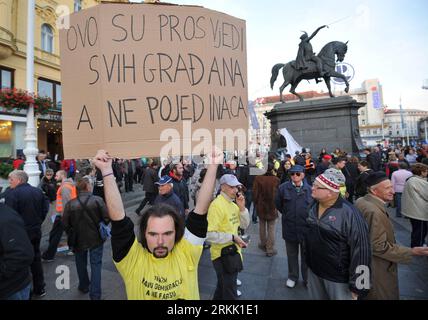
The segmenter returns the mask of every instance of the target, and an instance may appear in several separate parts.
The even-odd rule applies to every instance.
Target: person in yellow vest
[[[57,183],[61,183],[57,191],[56,204],[56,213],[54,217],[52,217],[53,221],[53,225],[49,235],[49,245],[46,251],[42,255],[42,261],[47,262],[51,262],[54,260],[57,249],[64,231],[64,227],[62,221],[62,216],[64,208],[68,201],[77,197],[76,188],[72,179],[73,178],[67,178],[67,172],[63,170],[58,170],[55,177]]]
[[[111,237],[113,260],[125,284],[128,300],[174,300],[178,299],[199,300],[198,275],[198,265],[202,253],[208,225],[206,213],[213,194],[218,164],[223,162],[223,153],[216,148],[208,162],[207,172],[199,192],[194,210],[189,213],[185,222],[180,216],[176,208],[163,204],[151,206],[142,214],[139,226],[141,240],[139,241],[134,232],[134,223],[126,216],[121,197],[112,171],[112,159],[105,150],[99,150],[93,161],[102,173],[106,202],[110,219],[112,224]]]
[[[208,228],[207,239],[211,244],[210,252],[213,265],[217,275],[217,286],[214,295],[214,300],[236,300],[238,296],[237,293],[237,280],[238,272],[241,271],[242,263],[241,248],[246,247],[246,243],[238,236],[238,227],[245,229],[249,226],[250,220],[249,213],[245,205],[245,199],[238,187],[243,186],[234,175],[228,174],[224,174],[220,179],[221,192],[211,204],[208,210]]]

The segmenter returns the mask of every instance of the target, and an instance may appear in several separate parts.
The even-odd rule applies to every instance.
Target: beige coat
[[[411,176],[407,181],[404,187],[402,198],[402,207],[401,211],[404,216],[418,220],[428,221],[428,182],[424,178],[417,176]]]
[[[393,227],[386,210],[384,203],[378,198],[368,194],[363,197],[358,199],[356,203],[357,208],[361,211],[367,222],[369,228],[372,247],[372,255],[371,278],[372,284],[371,289],[366,299],[373,300],[399,300],[398,276],[397,263],[410,263],[412,256],[410,248],[400,246],[396,244]]]

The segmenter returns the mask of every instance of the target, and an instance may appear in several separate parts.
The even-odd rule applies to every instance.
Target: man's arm
[[[211,202],[215,184],[217,167],[219,163],[222,163],[223,156],[222,152],[216,149],[213,151],[213,155],[209,163],[205,177],[199,192],[197,201],[196,206],[193,211],[187,217],[186,223],[186,227],[189,232],[195,236],[199,238],[205,238],[207,235],[207,231],[208,225],[207,216],[208,208]],[[187,238],[191,237],[187,233]]]
[[[205,215],[212,200],[212,195],[214,191],[217,170],[218,164],[222,163],[223,159],[223,153],[215,148],[211,157],[204,180],[199,191],[197,202],[194,211],[197,214],[201,215]]]
[[[34,257],[32,245],[24,228],[24,223],[17,218],[12,220],[12,219],[8,221],[0,227],[0,246],[2,249],[2,256],[0,260],[0,280],[11,278],[17,271],[22,270],[27,266],[29,266]],[[10,210],[8,207],[6,210]]]
[[[309,38],[308,41],[312,40],[320,30],[326,27],[327,27],[327,25],[323,25],[325,26],[322,26],[316,29],[313,33]]]
[[[112,166],[112,159],[105,150],[99,150],[96,156],[94,157],[93,162],[100,170],[102,174],[103,178],[104,190],[107,207],[110,219],[113,221],[119,221],[125,219],[125,212],[123,204],[114,176]]]
[[[18,203],[15,190],[11,189],[8,189],[7,193],[5,190],[5,204],[10,208],[11,208],[20,214],[18,209]]]
[[[104,190],[107,207],[109,216],[112,221],[112,244],[113,258],[115,262],[119,262],[126,257],[135,240],[134,225],[130,219],[126,216],[121,197],[118,189],[115,180],[112,168],[112,159],[105,150],[99,150],[93,160],[93,162],[100,170],[103,176]]]
[[[358,286],[357,280],[360,275],[360,269],[362,266],[368,268],[370,271],[371,261],[371,248],[369,230],[366,221],[360,212],[355,207],[350,217],[350,221],[347,232],[348,238],[348,244],[350,248],[349,284],[349,287],[352,293],[356,295],[365,296],[370,288],[363,288]]]
[[[396,263],[410,263],[412,258],[412,254],[410,248],[400,246],[396,244],[391,243],[387,241],[387,234],[384,226],[380,220],[378,215],[372,212],[371,212],[366,215],[370,217],[370,236],[372,245],[373,255],[383,259],[389,261]]]

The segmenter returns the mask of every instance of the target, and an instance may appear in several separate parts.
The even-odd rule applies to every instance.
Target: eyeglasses
[[[292,176],[295,175],[299,177],[300,177],[301,173],[299,172],[294,172],[289,174]]]
[[[321,187],[319,186],[314,184],[312,187],[314,189],[327,189],[329,188]]]

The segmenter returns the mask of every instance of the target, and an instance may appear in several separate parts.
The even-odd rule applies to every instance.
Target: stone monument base
[[[360,151],[364,148],[360,137],[358,121],[358,109],[364,105],[364,103],[360,103],[349,96],[341,96],[341,97],[321,99],[300,102],[276,104],[272,110],[266,113],[267,118],[271,121],[271,132],[274,133],[277,129],[286,128],[293,137],[302,147],[309,148],[314,158],[320,153],[321,149],[326,148],[327,152],[332,153],[337,147],[349,154],[359,155]],[[272,150],[276,150],[276,146],[272,145]]]

